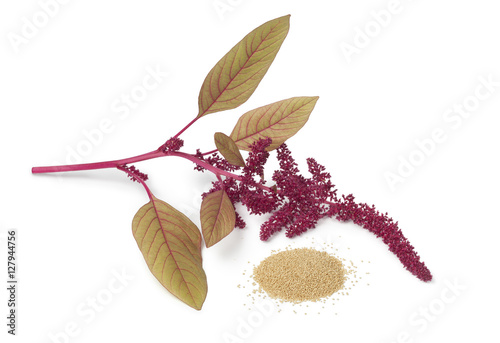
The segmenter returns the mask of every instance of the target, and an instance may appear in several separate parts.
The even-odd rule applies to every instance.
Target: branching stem
[[[147,160],[167,156],[177,156],[188,160],[198,165],[220,177],[222,175],[242,182],[242,176],[218,168],[202,160],[195,155],[177,151],[163,151],[163,146],[158,149],[144,154],[128,158],[110,161],[92,163],[54,166],[32,167],[32,174],[46,173],[90,170],[112,168],[116,168],[125,172],[143,185],[151,199],[152,194],[144,181],[136,177],[124,168],[125,165]],[[258,183],[254,185],[263,190],[270,192],[276,192],[272,188]],[[336,206],[336,204],[329,201],[325,201],[325,204]]]

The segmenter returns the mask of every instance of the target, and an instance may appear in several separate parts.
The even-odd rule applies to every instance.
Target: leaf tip
[[[307,98],[311,99],[310,100],[310,101],[313,105],[314,107],[319,99],[319,96],[312,96]]]
[[[287,32],[290,26],[290,20],[291,14],[287,14],[287,15],[274,19],[277,21],[283,21],[285,22],[287,27]]]
[[[202,308],[204,303],[204,299],[203,302],[198,305],[198,304],[193,305],[192,308],[198,311],[201,311]]]

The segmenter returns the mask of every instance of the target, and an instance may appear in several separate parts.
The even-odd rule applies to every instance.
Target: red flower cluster
[[[297,165],[286,145],[282,144],[277,150],[277,157],[280,168],[273,173],[272,179],[276,184],[271,187],[266,186],[263,177],[265,164],[269,156],[269,152],[265,150],[271,143],[271,138],[259,140],[250,146],[251,150],[246,160],[246,164],[239,179],[228,177],[215,182],[208,193],[204,193],[203,197],[212,192],[222,189],[226,191],[233,205],[239,202],[246,206],[250,213],[257,214],[272,213],[269,219],[263,223],[260,229],[260,238],[265,241],[273,234],[285,228],[286,237],[293,237],[315,227],[321,218],[334,216],[340,221],[352,221],[383,239],[384,243],[388,245],[390,251],[394,253],[408,270],[423,281],[428,281],[432,280],[432,275],[398,227],[398,223],[393,221],[387,214],[382,214],[372,206],[362,203],[356,203],[352,195],[337,197],[337,191],[331,181],[331,175],[325,171],[325,167],[319,164],[312,158],[307,159],[308,171],[311,177],[301,175]],[[217,154],[213,155],[205,161],[225,171],[231,171],[235,168]],[[236,213],[236,227],[243,228],[245,224],[240,215]],[[196,170],[204,170],[197,165]],[[203,158],[200,152],[196,156]]]
[[[195,156],[201,160],[206,162],[219,169],[232,172],[240,169],[241,167],[234,165],[230,164],[227,160],[221,157],[219,153],[216,152],[212,154],[206,158],[204,156],[198,148],[195,155]],[[204,172],[204,168],[198,165],[197,165],[193,168],[198,171]]]
[[[296,163],[286,145],[282,144],[277,150],[277,157],[280,165],[280,169],[274,172],[272,179],[275,181],[279,200],[282,205],[261,227],[260,236],[262,240],[266,240],[274,233],[286,228],[286,236],[291,237],[299,235],[307,230],[315,227],[318,221],[329,213],[330,206],[328,204],[336,195],[330,180],[330,174],[325,172],[325,168],[317,163],[314,159],[310,158],[307,160],[308,168],[311,177],[307,178],[300,174]]]
[[[392,218],[388,217],[387,213],[383,214],[376,210],[375,205],[369,206],[363,202],[359,204],[354,202],[354,195],[342,196],[337,205],[338,212],[336,216],[339,221],[346,221],[350,220],[373,233],[378,237],[381,237],[384,243],[388,245],[390,251],[394,253],[405,267],[409,271],[423,281],[430,281],[432,278],[430,271],[420,259],[419,255],[415,252],[414,248],[400,230],[397,222],[394,222]]]
[[[184,144],[184,141],[181,139],[177,137],[171,137],[162,147],[164,152],[171,151],[177,151],[181,149]]]
[[[265,150],[271,143],[271,139],[267,138],[255,142],[250,146],[251,150],[246,160],[242,173],[241,179],[238,183],[234,178],[228,178],[213,182],[213,187],[206,193],[202,194],[203,199],[208,194],[221,189],[225,190],[233,205],[237,203],[241,203],[246,206],[249,212],[253,214],[263,214],[273,211],[278,205],[278,199],[276,193],[263,189],[265,182],[263,178],[264,166],[269,156],[269,152]],[[212,154],[209,158],[204,159],[199,150],[196,155],[206,162],[224,171],[231,171],[241,168],[230,164],[216,153]],[[246,225],[240,215],[236,212],[236,223],[235,227],[244,228]],[[194,170],[204,171],[204,168],[197,165]],[[256,182],[255,178],[259,179]]]
[[[267,190],[270,188],[265,187],[264,172],[264,166],[269,156],[269,152],[265,150],[272,142],[271,138],[266,138],[255,142],[250,146],[251,150],[246,160],[245,166],[243,169],[243,174],[242,179],[239,185],[240,200],[243,205],[245,205],[251,214],[263,214],[271,212],[277,208],[280,202],[276,192]]]
[[[132,165],[133,166],[123,166],[122,169],[127,172],[128,177],[133,181],[138,182],[139,182],[138,179],[144,181],[148,180],[148,175],[139,171],[136,167]]]

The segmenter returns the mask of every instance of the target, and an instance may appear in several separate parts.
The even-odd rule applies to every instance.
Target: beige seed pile
[[[347,273],[341,261],[328,253],[309,248],[300,248],[298,249],[287,250],[273,254],[261,262],[253,271],[253,278],[259,284],[260,288],[268,294],[272,298],[296,303],[306,301],[316,301],[329,296],[343,288]]]

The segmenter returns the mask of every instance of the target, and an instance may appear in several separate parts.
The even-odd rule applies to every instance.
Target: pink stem
[[[32,174],[57,172],[78,171],[111,168],[117,168],[127,173],[132,176],[127,170],[123,168],[124,165],[151,159],[166,156],[175,156],[184,158],[214,173],[219,179],[221,174],[242,182],[243,178],[239,175],[226,171],[220,169],[200,159],[194,155],[176,151],[168,151],[164,152],[161,148],[144,154],[129,158],[117,160],[83,164],[67,165],[55,166],[33,167]],[[134,179],[142,183],[151,199],[152,194],[144,182],[144,181],[134,176]],[[271,192],[275,192],[272,188],[260,184],[256,184],[256,187]],[[334,206],[335,204],[326,200],[325,203]],[[197,118],[185,127],[188,128]],[[183,129],[179,134],[182,133]]]
[[[155,151],[129,158],[111,161],[92,163],[69,165],[54,166],[32,167],[32,174],[43,173],[61,172],[74,171],[78,171],[99,169],[110,168],[146,160],[161,157],[165,155],[164,153],[156,149]]]
[[[151,201],[153,200],[153,196],[150,190],[143,180],[136,177],[123,167],[124,165],[146,160],[166,156],[176,156],[184,158],[214,173],[220,181],[220,174],[240,181],[244,180],[241,176],[227,171],[222,170],[200,159],[194,155],[176,151],[165,151],[160,147],[159,149],[148,153],[129,158],[111,161],[93,163],[69,165],[42,167],[33,167],[31,172],[35,174],[40,173],[62,172],[71,171],[78,171],[109,168],[117,168],[125,172],[143,185]],[[256,184],[255,186],[263,190],[270,192],[276,192],[272,188],[261,184]],[[335,206],[335,210],[337,210],[337,206],[335,203],[328,201],[323,202],[331,206]]]
[[[195,118],[190,122],[180,131],[172,138],[176,138],[178,137],[193,124],[201,117],[197,117]]]

